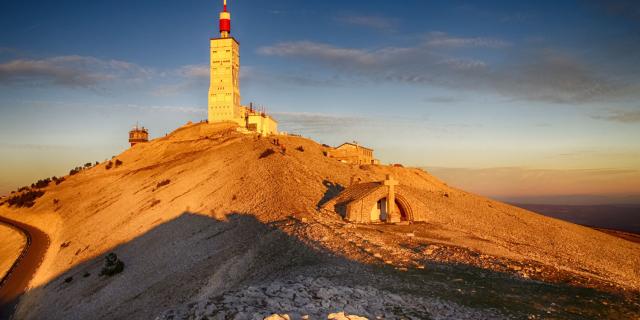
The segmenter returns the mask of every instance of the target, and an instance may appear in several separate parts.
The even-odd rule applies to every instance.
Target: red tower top
[[[224,0],[223,10],[224,11],[220,12],[219,19],[219,26],[221,38],[226,38],[228,37],[231,30],[230,23],[230,14],[227,10],[227,2],[228,1]]]

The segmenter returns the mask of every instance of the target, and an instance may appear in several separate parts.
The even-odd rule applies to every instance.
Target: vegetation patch
[[[75,168],[70,170],[69,172],[69,176],[70,174],[71,176],[76,174],[82,171],[83,169],[83,167],[79,166]]]
[[[51,181],[50,177],[45,179],[41,179],[31,185],[32,188],[44,188],[48,186]]]
[[[299,146],[295,149],[301,152],[304,152],[305,150],[303,146]]]
[[[112,276],[119,273],[123,271],[124,267],[124,263],[119,259],[115,253],[109,253],[105,258],[104,265],[100,273],[100,275]]]
[[[7,203],[11,206],[19,207],[27,207],[27,208],[31,207],[35,204],[35,200],[43,195],[45,192],[41,190],[30,190],[17,195],[16,195],[8,199]]]

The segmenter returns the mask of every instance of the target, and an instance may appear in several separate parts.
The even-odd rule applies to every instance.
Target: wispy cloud
[[[408,47],[388,47],[380,49],[348,48],[308,41],[286,42],[260,48],[258,52],[263,55],[297,58],[332,69],[337,74],[360,77],[375,81],[388,81],[440,86],[455,89],[486,91],[517,99],[562,103],[584,103],[622,97],[638,97],[640,92],[640,83],[629,80],[612,79],[599,73],[581,59],[566,52],[545,48],[528,48],[524,50],[512,50],[505,59],[491,63],[461,55],[442,52],[427,40]],[[506,42],[481,38],[451,38],[459,40],[448,40],[440,39],[439,45],[498,48],[508,46]]]
[[[444,104],[442,103],[452,103],[457,102],[462,100],[462,99],[458,97],[448,96],[437,96],[433,97],[425,98],[424,100],[428,102]]]
[[[617,109],[613,110],[609,110],[608,113],[604,114],[593,115],[592,118],[600,120],[605,120],[623,123],[640,123],[640,110],[620,110]]]
[[[69,87],[94,87],[101,83],[120,79],[131,80],[138,80],[148,77],[151,71],[132,63],[116,60],[104,60],[93,57],[70,55],[39,59],[16,59],[0,64],[0,85],[53,85]]]
[[[389,18],[380,16],[370,15],[343,15],[336,17],[337,21],[345,24],[363,27],[373,29],[375,30],[390,31],[394,30],[397,23],[397,19]]]
[[[298,42],[285,42],[277,44],[273,46],[267,46],[259,48],[258,52],[263,55],[284,56],[294,56],[331,63],[338,63],[342,64],[349,63],[355,63],[363,65],[378,63],[379,53],[375,52],[371,53],[364,50],[337,47],[326,44],[307,41],[302,41]]]
[[[186,78],[195,79],[208,79],[210,76],[210,69],[208,65],[186,65],[178,68],[177,73],[182,76]]]
[[[367,125],[371,123],[371,119],[365,117],[345,115],[321,114],[315,113],[293,112],[277,112],[272,114],[279,120],[280,127],[289,132],[310,135],[336,133]]]
[[[470,38],[460,37],[454,37],[442,32],[430,32],[427,37],[426,45],[430,47],[460,48],[471,47],[477,48],[481,47],[488,48],[493,48],[495,49],[508,47],[512,44],[508,42],[500,39],[483,37],[474,37]]]

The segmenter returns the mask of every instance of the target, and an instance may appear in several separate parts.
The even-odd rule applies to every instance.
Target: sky
[[[636,1],[493,1],[355,0],[349,1],[229,0],[233,36],[240,42],[242,101],[263,107],[279,121],[280,130],[303,135],[329,145],[353,140],[375,149],[375,156],[383,162],[421,167],[454,186],[507,201],[569,204],[640,203],[640,4]],[[77,165],[110,158],[128,148],[127,131],[138,122],[148,128],[152,137],[160,137],[189,121],[206,119],[209,38],[216,37],[221,0],[166,1],[162,0],[56,1],[8,0],[0,3],[0,195],[46,176],[63,175]]]

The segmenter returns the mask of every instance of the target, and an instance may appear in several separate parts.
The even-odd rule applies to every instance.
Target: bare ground
[[[198,317],[223,315],[253,318],[272,312],[326,316],[312,311],[325,303],[336,309],[365,305],[360,312],[371,317],[452,319],[457,318],[548,318],[630,318],[639,316],[640,264],[640,245],[591,229],[547,217],[449,187],[420,169],[379,166],[352,166],[324,157],[322,145],[300,137],[279,137],[287,152],[264,138],[237,133],[231,125],[188,125],[165,137],[131,148],[117,157],[124,165],[107,170],[104,163],[68,178],[60,185],[50,186],[32,209],[0,208],[0,214],[31,223],[48,233],[52,244],[28,294],[23,297],[16,315],[18,319],[59,318],[103,318]],[[317,208],[334,190],[327,186],[346,186],[353,176],[367,182],[381,180],[389,173],[418,195],[431,211],[428,223],[405,225],[353,225]],[[98,277],[104,254],[115,251],[125,263],[125,272],[112,278]],[[275,310],[268,300],[284,301],[292,292],[288,287],[295,287],[301,298]],[[331,297],[317,297],[317,290],[338,288]],[[232,304],[241,308],[227,308],[223,297],[240,299]],[[353,294],[356,287],[367,293],[358,298]],[[276,152],[261,158],[267,148]],[[401,299],[376,299],[380,295]],[[268,287],[280,288],[268,295]]]

